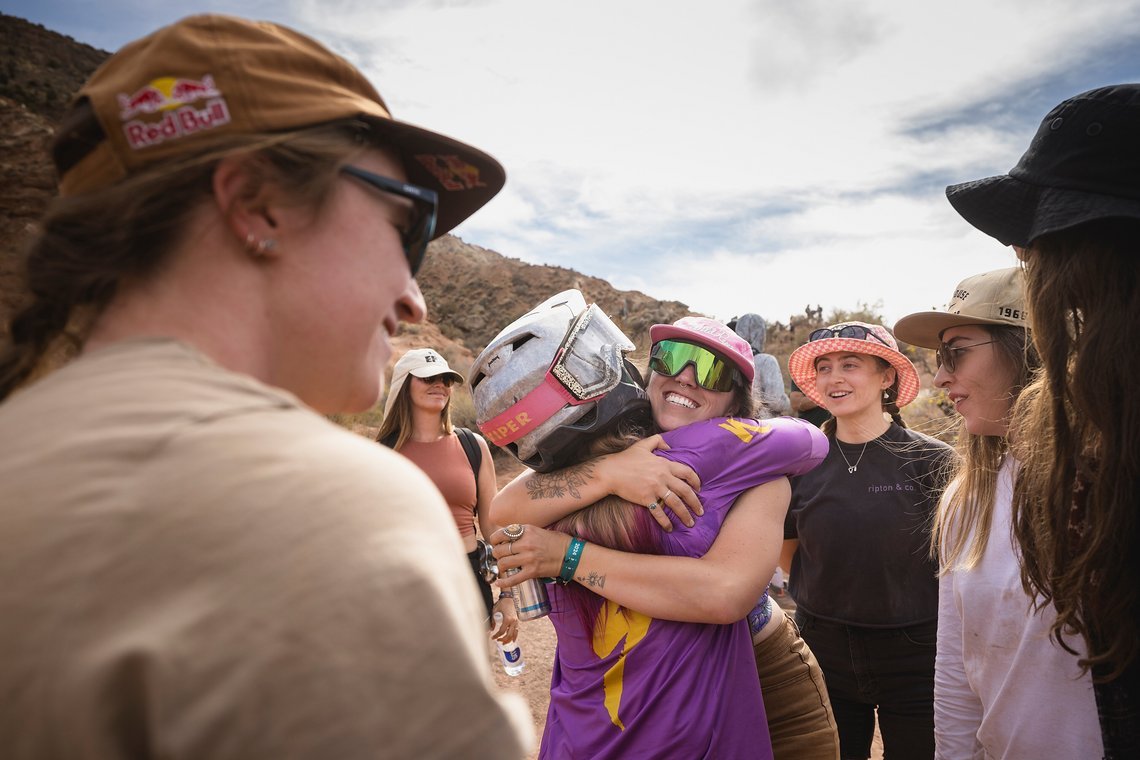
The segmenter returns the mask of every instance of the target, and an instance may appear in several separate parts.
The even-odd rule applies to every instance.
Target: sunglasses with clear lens
[[[380,191],[410,199],[413,205],[407,224],[399,230],[402,245],[413,277],[417,274],[425,255],[427,246],[434,235],[438,212],[438,196],[435,191],[382,176],[351,165],[341,166],[341,172],[357,179]]]
[[[994,340],[963,346],[952,346],[941,342],[937,350],[936,361],[938,367],[946,366],[946,371],[952,373],[956,371],[956,364],[961,355],[969,349],[994,343]]]
[[[662,340],[653,345],[649,359],[649,369],[664,376],[674,377],[683,371],[686,366],[693,365],[697,383],[707,390],[718,392],[726,392],[731,390],[739,374],[734,364],[722,356],[700,345],[678,340]]]
[[[889,347],[891,346],[873,331],[861,325],[846,325],[839,327],[828,327],[817,329],[809,335],[808,342],[812,342],[836,337],[863,340],[873,339],[882,344]]]

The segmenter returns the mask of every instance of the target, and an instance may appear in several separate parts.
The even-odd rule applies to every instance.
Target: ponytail
[[[883,411],[889,414],[894,423],[903,428],[907,427],[901,415],[900,409],[897,403],[898,395],[899,380],[896,372],[896,380],[890,387],[884,390],[882,403]]]

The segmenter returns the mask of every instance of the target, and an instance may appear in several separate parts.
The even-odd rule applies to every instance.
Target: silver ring
[[[524,535],[525,526],[517,523],[513,523],[504,527],[503,530],[506,537],[511,541],[519,539]]]
[[[655,501],[647,505],[647,508],[652,511],[657,509],[659,505],[659,500],[655,500]]]
[[[662,497],[660,501],[663,502],[667,502],[667,499],[674,493],[670,490],[667,490],[666,494]]]
[[[510,550],[509,554],[513,556],[515,553],[513,547],[513,541],[508,541],[508,545]]]

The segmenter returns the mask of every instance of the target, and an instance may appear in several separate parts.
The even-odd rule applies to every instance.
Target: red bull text
[[[226,103],[212,76],[206,75],[200,80],[172,77],[157,78],[131,94],[117,95],[124,133],[132,149],[150,148],[171,139],[182,137],[230,123],[231,117]],[[162,117],[157,121],[145,121],[134,118],[141,115],[147,116],[162,112]],[[200,101],[206,101],[202,107],[193,106]]]
[[[158,122],[131,121],[123,125],[124,133],[131,148],[136,150],[152,147],[168,140],[187,136],[230,123],[231,119],[225,100],[220,97],[207,102],[202,109],[189,106],[166,112]]]

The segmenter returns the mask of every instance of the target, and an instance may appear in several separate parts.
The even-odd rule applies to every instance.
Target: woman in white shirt
[[[958,285],[946,310],[911,314],[898,322],[895,333],[910,344],[937,349],[939,366],[934,385],[944,389],[962,420],[957,442],[960,455],[956,476],[941,501],[932,534],[932,551],[939,559],[940,586],[935,686],[936,757],[942,760],[1049,757],[1056,759],[1101,757],[1102,747],[1091,677],[1079,668],[1077,655],[1064,649],[1048,636],[1055,614],[1051,605],[1037,610],[1021,585],[1019,558],[1011,531],[1011,501],[1018,462],[1009,454],[1007,436],[1013,403],[1040,363],[1027,329],[1021,269],[1016,267],[974,275]],[[1078,654],[1085,652],[1081,637],[1069,637],[1065,642]]]

